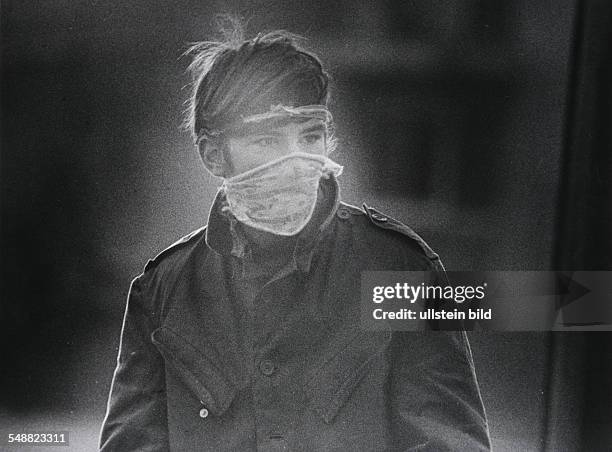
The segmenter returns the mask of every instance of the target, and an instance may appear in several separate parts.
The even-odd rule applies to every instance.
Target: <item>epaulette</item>
[[[162,251],[158,254],[154,258],[149,260],[145,266],[144,270],[145,272],[150,269],[157,265],[161,260],[163,258],[173,252],[181,248],[193,240],[197,236],[198,236],[204,231],[206,227],[202,227],[194,231],[183,237]]]
[[[412,229],[400,221],[393,218],[363,203],[363,208],[365,213],[373,224],[384,229],[394,230],[407,236],[418,243],[418,244],[424,253],[430,260],[440,262],[438,254],[434,252],[424,240]]]

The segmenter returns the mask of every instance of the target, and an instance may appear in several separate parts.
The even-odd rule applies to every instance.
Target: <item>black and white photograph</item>
[[[0,205],[0,451],[401,451],[597,452],[612,451],[612,2],[607,0],[379,0],[255,0],[1,0]]]

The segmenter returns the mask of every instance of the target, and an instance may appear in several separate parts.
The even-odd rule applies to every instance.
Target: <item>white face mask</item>
[[[270,162],[225,180],[223,186],[230,210],[239,221],[254,228],[283,236],[291,236],[300,232],[311,219],[316,205],[319,182],[322,177],[337,176],[341,174],[343,167],[334,162],[326,156],[296,152]]]

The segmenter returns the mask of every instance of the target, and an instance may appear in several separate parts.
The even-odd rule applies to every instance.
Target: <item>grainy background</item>
[[[335,159],[346,167],[340,181],[344,200],[359,205],[363,200],[414,227],[441,255],[449,270],[545,270],[552,269],[571,52],[578,0],[490,2],[477,0],[425,0],[257,1],[135,0],[127,2],[57,0],[51,1],[2,1],[2,22],[2,274],[0,410],[4,431],[40,428],[71,430],[74,451],[95,448],[116,356],[122,313],[130,280],[142,270],[145,261],[183,235],[205,224],[218,181],[205,174],[188,134],[180,129],[189,81],[182,53],[190,42],[214,37],[213,13],[230,12],[246,17],[250,32],[283,28],[306,36],[305,46],[319,53],[334,78],[331,107],[337,123],[339,146]],[[496,450],[541,450],[545,437],[551,335],[526,333],[472,334],[475,359]]]

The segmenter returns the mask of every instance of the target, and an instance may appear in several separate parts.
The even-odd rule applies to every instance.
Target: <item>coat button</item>
[[[208,417],[209,413],[208,409],[204,408],[202,408],[201,410],[200,408],[199,415],[202,419],[203,417],[203,419]]]
[[[274,372],[275,370],[275,366],[273,362],[269,360],[262,360],[259,366],[261,373],[267,376],[271,376]]]
[[[348,219],[351,215],[349,211],[346,208],[342,207],[338,209],[337,213],[338,217],[344,220]]]

